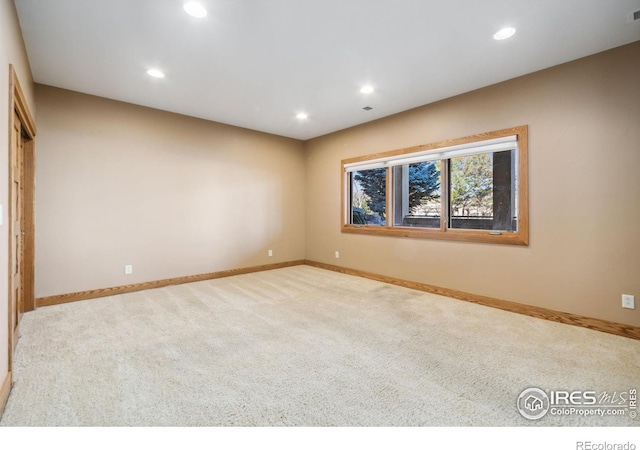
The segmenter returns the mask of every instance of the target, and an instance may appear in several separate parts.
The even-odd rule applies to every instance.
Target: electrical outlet
[[[335,258],[338,259],[340,258],[340,254],[339,251],[335,251]]]
[[[125,274],[128,275],[133,273],[133,266],[131,265],[125,265]]]
[[[273,250],[268,250],[268,257],[272,257],[273,255]]]
[[[623,294],[622,297],[622,307],[628,309],[635,309],[635,297],[632,295],[627,294]]]

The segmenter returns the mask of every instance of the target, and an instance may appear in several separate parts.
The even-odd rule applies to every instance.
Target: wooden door
[[[23,199],[23,177],[24,171],[23,158],[25,141],[21,121],[18,115],[14,113],[11,141],[11,168],[10,172],[11,194],[10,234],[11,238],[10,259],[11,288],[10,297],[10,335],[12,351],[17,343],[19,322],[24,312],[24,299],[22,286],[23,260],[23,212],[24,208]]]
[[[13,354],[18,340],[20,320],[24,313],[35,309],[34,290],[34,252],[35,220],[34,202],[35,180],[35,140],[36,132],[35,125],[19,82],[14,67],[10,65],[10,103],[13,113],[9,116],[10,126],[9,171],[8,184],[9,192],[7,209],[9,238],[9,248],[8,293],[7,297],[8,315],[5,319],[8,323],[8,379],[10,384],[12,379],[13,361]],[[4,405],[0,398],[0,412]],[[6,376],[0,373],[0,378]]]

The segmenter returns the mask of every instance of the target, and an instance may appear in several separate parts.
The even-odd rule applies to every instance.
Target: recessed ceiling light
[[[203,5],[198,2],[194,1],[190,1],[185,3],[183,7],[186,12],[190,15],[197,18],[204,18],[207,14],[207,12]]]
[[[364,94],[368,94],[374,92],[374,88],[372,86],[368,85],[364,86],[360,89],[360,92]]]
[[[300,120],[304,120],[308,118],[308,115],[305,113],[303,112],[301,112],[296,115],[296,118]]]
[[[147,72],[148,75],[153,77],[156,78],[164,78],[164,73],[157,69],[149,69]]]
[[[505,27],[494,34],[493,38],[496,40],[502,40],[507,39],[511,37],[515,34],[516,30],[515,28],[511,27]]]

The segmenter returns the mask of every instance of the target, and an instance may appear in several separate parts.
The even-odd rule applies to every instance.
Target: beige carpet
[[[536,319],[306,266],[295,267],[189,284],[39,309],[24,316],[17,350],[13,390],[0,424],[4,426],[113,426],[294,426],[397,426],[508,425],[615,426],[640,425],[640,421],[624,417],[547,416],[535,422],[522,418],[515,407],[518,396],[527,387],[618,392],[640,387],[640,342],[602,333]]]

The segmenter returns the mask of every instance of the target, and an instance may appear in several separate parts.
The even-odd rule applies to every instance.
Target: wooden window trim
[[[444,240],[528,246],[529,241],[528,150],[528,126],[524,125],[460,138],[453,139],[407,148],[347,159],[341,161],[341,184],[342,190],[341,201],[341,232],[347,233]],[[518,142],[518,183],[517,187],[518,203],[518,224],[517,231],[512,233],[504,232],[498,235],[492,234],[486,230],[473,230],[451,229],[446,226],[446,216],[445,212],[448,202],[446,188],[441,190],[442,204],[441,225],[440,229],[435,229],[393,226],[393,210],[391,190],[393,184],[391,170],[387,167],[387,193],[386,204],[387,218],[385,226],[362,225],[349,224],[349,210],[351,206],[349,200],[350,191],[349,173],[344,170],[345,164],[368,161],[388,157],[398,156],[428,150],[435,150],[445,147],[483,141],[512,135],[516,135]],[[441,185],[446,186],[448,182],[445,168],[446,164],[441,163]]]

